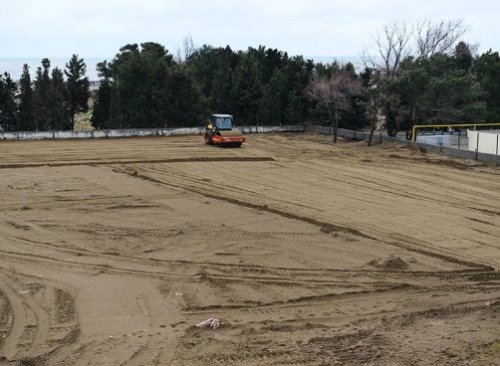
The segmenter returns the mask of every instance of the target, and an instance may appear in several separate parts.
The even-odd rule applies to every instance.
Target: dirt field
[[[383,145],[368,148],[363,143],[343,142],[334,147],[326,137],[310,135],[256,135],[242,149],[224,149],[203,145],[200,136],[163,138],[76,141],[0,142],[0,365],[346,365],[500,365],[500,169],[462,160],[424,154],[407,146]],[[215,330],[193,326],[213,315],[222,318],[222,326]]]

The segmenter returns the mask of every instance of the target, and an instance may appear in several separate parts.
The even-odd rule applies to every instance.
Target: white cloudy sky
[[[235,49],[245,49],[249,46],[264,45],[307,56],[357,56],[368,46],[374,33],[387,23],[400,20],[411,21],[424,18],[441,19],[462,18],[470,28],[466,37],[467,41],[480,44],[480,51],[489,49],[500,50],[500,38],[498,34],[498,18],[500,14],[500,1],[494,0],[322,0],[92,0],[0,0],[0,57],[65,57],[75,53],[85,57],[112,57],[123,44],[150,41],[161,43],[174,53],[181,45],[184,37],[191,35],[196,45],[209,44],[215,46],[224,46],[228,44]]]

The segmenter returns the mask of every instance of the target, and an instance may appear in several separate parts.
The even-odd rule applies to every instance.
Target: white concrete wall
[[[468,139],[469,143],[468,150],[472,151],[476,151],[480,153],[492,154],[496,155],[500,154],[500,130],[479,131],[469,130],[467,131]]]
[[[150,136],[194,135],[201,134],[205,131],[205,127],[193,127],[191,128],[152,129],[127,129],[105,130],[98,130],[82,132],[70,131],[34,132],[10,132],[0,133],[0,140],[30,140],[53,139],[74,139],[97,138],[141,137]],[[305,132],[304,126],[293,126],[244,126],[238,127],[242,132],[247,134],[254,133],[285,132]]]
[[[54,132],[35,132],[37,133],[31,132],[5,132],[0,134],[0,140],[15,140],[20,139],[24,140],[27,139],[32,140],[49,139],[53,139],[54,137]]]
[[[457,145],[458,143],[458,135],[454,135],[445,134],[441,135],[417,135],[416,141],[418,142],[425,143],[433,145],[442,146],[450,146]]]
[[[289,126],[243,126],[239,128],[243,133],[260,133],[281,132],[305,132],[305,127],[301,125],[291,125]]]

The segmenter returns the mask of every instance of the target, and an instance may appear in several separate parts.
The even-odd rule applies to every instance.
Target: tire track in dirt
[[[373,280],[367,281],[359,281],[354,278],[362,275],[383,278],[388,275],[396,282],[409,279],[430,277],[446,279],[457,278],[464,279],[473,276],[480,279],[492,271],[488,269],[471,268],[445,271],[420,271],[379,269],[373,270],[367,269],[347,270],[327,268],[305,268],[273,267],[256,265],[180,260],[163,260],[130,256],[113,255],[91,252],[85,252],[82,258],[82,251],[64,248],[53,245],[28,243],[29,249],[36,245],[56,252],[43,255],[37,255],[14,252],[0,251],[0,255],[12,261],[20,260],[24,262],[40,263],[65,265],[71,268],[77,266],[88,271],[93,274],[104,273],[174,279],[194,282],[205,281],[223,281],[246,283],[263,283],[284,286],[296,285],[309,286],[358,287],[368,286],[381,288],[392,283],[388,280],[382,281]],[[71,255],[74,259],[59,260],[57,252],[65,253]],[[183,273],[185,267],[192,268],[192,274]],[[144,266],[143,270],[131,267],[138,264]],[[346,280],[345,277],[354,277],[353,280]],[[207,272],[208,268],[217,272]],[[178,273],[176,267],[183,272]],[[96,259],[102,263],[95,263]]]
[[[59,265],[63,265],[70,269],[72,268],[79,267],[86,270],[90,273],[95,275],[108,272],[113,274],[132,275],[144,277],[161,278],[187,279],[190,276],[185,276],[165,273],[160,271],[160,268],[158,271],[136,270],[129,268],[124,268],[114,267],[106,263],[102,264],[92,263],[87,263],[69,260],[60,259],[56,259],[43,255],[37,255],[0,250],[0,256],[7,259],[12,262],[31,263],[38,265],[43,264],[46,266]],[[197,278],[196,276],[192,276],[193,278]]]
[[[378,233],[377,227],[370,230],[371,236],[367,237],[376,240],[378,240],[372,235],[377,233],[377,236],[381,238],[379,240],[389,245],[397,246],[407,250],[417,252],[421,254],[432,256],[439,259],[448,260],[453,263],[457,263],[469,266],[490,267],[494,267],[498,266],[497,262],[488,261],[483,258],[477,260],[471,261],[469,256],[461,256],[456,253],[450,256],[450,252],[438,247],[424,244],[420,241],[418,245],[407,245],[400,243],[395,243],[383,238],[385,233]],[[411,237],[405,237],[406,241],[412,241]],[[420,247],[424,247],[425,251],[420,251]],[[197,182],[195,177],[192,182]],[[224,193],[220,195],[224,198]],[[198,193],[203,194],[202,192],[198,191]],[[176,172],[171,174],[177,174]],[[213,186],[218,188],[218,186]]]
[[[249,306],[226,306],[222,305],[198,309],[196,307],[186,309],[185,314],[194,322],[198,319],[211,316],[215,313],[231,324],[236,324],[240,326],[267,323],[289,323],[293,324],[308,323],[340,326],[344,324],[353,324],[357,322],[380,318],[408,316],[412,314],[423,314],[434,312],[438,309],[448,309],[458,306],[466,306],[472,304],[487,304],[497,302],[500,297],[480,291],[472,294],[466,289],[462,289],[460,292],[450,293],[445,297],[439,298],[432,296],[437,292],[406,289],[399,289],[355,294],[333,295],[309,299],[301,301]],[[467,294],[467,301],[463,301],[463,294]]]
[[[10,262],[19,261],[39,264],[44,263],[48,266],[55,264],[59,265],[65,265],[69,268],[79,267],[88,271],[93,274],[105,273],[116,274],[124,276],[131,275],[150,278],[173,279],[198,282],[201,281],[224,281],[241,282],[275,284],[283,286],[298,285],[313,285],[317,286],[324,285],[339,287],[362,286],[364,283],[354,283],[350,284],[344,281],[332,280],[327,280],[303,279],[299,278],[291,279],[285,275],[273,277],[269,276],[227,275],[210,274],[205,272],[190,275],[186,274],[166,273],[164,263],[173,264],[179,266],[185,266],[189,264],[182,261],[171,261],[143,260],[134,257],[124,258],[117,256],[96,256],[96,258],[101,258],[106,257],[114,262],[114,266],[110,263],[100,264],[79,262],[75,260],[66,260],[58,259],[47,256],[9,252],[0,250],[0,257],[8,258]],[[133,264],[138,263],[151,266],[151,270],[130,269],[130,267],[123,267],[124,263],[122,259],[126,259],[128,262]],[[225,264],[219,263],[203,263],[191,262],[190,264],[199,270],[205,266],[217,268]]]
[[[155,183],[174,187],[186,190],[209,198],[234,204],[239,206],[267,212],[289,219],[305,222],[318,227],[325,232],[339,232],[349,234],[360,237],[370,239],[375,239],[370,236],[366,235],[355,229],[320,221],[316,219],[299,215],[268,206],[250,202],[243,201],[238,199],[208,192],[196,187],[195,185],[188,185],[184,182],[175,184],[170,181],[168,182],[144,174],[132,173],[125,171],[123,172],[131,176]],[[197,181],[195,177],[191,179]]]
[[[376,241],[380,241],[386,244],[391,245],[431,257],[447,261],[451,263],[472,267],[482,268],[490,270],[499,265],[495,262],[484,259],[476,258],[472,261],[467,257],[459,255],[437,247],[422,246],[421,244],[413,245],[392,242],[379,239],[375,236],[365,234],[356,229],[337,225],[306,216],[296,214],[276,208],[267,205],[244,201],[236,198],[227,196],[222,193],[218,194],[212,193],[204,189],[200,189],[194,184],[189,185],[184,181],[178,182],[166,181],[143,173],[139,174],[135,169],[133,173],[125,170],[123,172],[131,176],[155,183],[182,189],[213,199],[226,202],[240,206],[274,214],[290,219],[305,222],[318,227],[323,231],[327,233],[334,232],[338,232]],[[151,170],[154,168],[146,168],[134,167],[137,169],[144,170]],[[192,182],[199,183],[198,179],[189,177]],[[174,174],[169,174],[169,178],[173,178]],[[385,236],[384,232],[379,234]]]
[[[400,242],[388,241],[384,243],[391,245],[417,253],[440,259],[453,263],[464,265],[470,267],[480,268],[489,271],[494,271],[498,264],[497,262],[492,261],[482,258],[475,257],[471,260],[470,256],[461,255],[456,252],[452,254],[447,250],[440,248],[431,246],[421,241],[417,241],[413,238],[400,234],[390,234],[394,239],[399,240],[404,239],[406,243]]]
[[[497,267],[498,265],[497,261],[483,261],[479,264],[489,266],[493,266]],[[418,176],[415,175],[413,180],[409,179],[407,179],[410,184],[413,181],[422,183],[422,182],[420,182],[423,178],[418,179],[414,179]],[[169,176],[170,178],[172,174],[178,174],[173,172],[173,170],[175,168],[169,167],[168,172]],[[194,184],[196,184],[196,180],[198,180],[198,186],[199,184],[199,178],[193,177],[191,177],[192,180]],[[423,184],[424,182],[425,183],[425,187],[428,188],[427,186],[432,183],[432,180],[428,182],[427,183],[424,179]],[[353,174],[355,173],[359,175],[360,174],[359,169],[355,170],[354,168],[353,170]],[[226,195],[227,195],[227,192],[231,192],[231,190],[229,190],[225,189],[225,187],[221,187],[223,188]],[[443,174],[441,174],[440,182],[444,182]],[[485,198],[489,197],[493,197],[490,192]],[[466,256],[461,258],[462,261],[466,259],[469,256]],[[229,171],[228,175],[233,177],[235,173],[231,174]],[[450,250],[445,250],[446,254],[450,254]],[[347,176],[346,175],[346,180],[349,180],[350,176],[351,175]],[[393,170],[389,171],[388,172],[389,177],[392,171]],[[454,170],[449,169],[445,171],[448,172],[448,170],[452,171]],[[484,191],[485,187],[480,189]],[[452,255],[453,258],[456,255]],[[421,165],[425,166],[425,164]],[[223,194],[220,195],[224,195],[224,192]],[[315,167],[315,165],[312,166]],[[377,179],[377,177],[374,178]],[[218,192],[217,195],[219,195]],[[330,169],[331,171],[331,166]],[[441,201],[436,201],[439,202]]]
[[[13,315],[10,303],[4,293],[0,289],[0,350],[3,349],[4,344],[12,326],[13,320]]]
[[[58,162],[52,162],[5,164],[7,163],[0,164],[0,169],[16,169],[25,168],[48,167],[85,166],[83,165],[94,166],[116,164],[126,165],[129,164],[149,164],[164,163],[199,162],[236,162],[259,161],[274,161],[273,157],[259,156],[228,156],[224,157],[201,157],[183,158],[161,159],[133,160],[96,160],[80,161]]]
[[[164,265],[158,264],[158,261],[152,261],[157,271],[152,270],[135,270],[125,267],[120,268],[120,262],[118,261],[113,265],[107,263],[102,265],[68,260],[55,259],[45,256],[0,251],[0,257],[6,258],[11,262],[31,263],[39,265],[43,263],[48,266],[57,264],[59,266],[64,265],[68,268],[72,268],[79,267],[87,271],[91,274],[96,275],[103,273],[115,274],[123,276],[131,275],[141,277],[176,280],[181,280],[194,282],[207,281],[223,281],[247,283],[261,283],[285,286],[297,285],[345,287],[372,285],[373,286],[383,286],[384,282],[350,282],[335,280],[318,280],[307,278],[296,278],[292,279],[286,276],[287,275],[272,277],[268,275],[263,276],[233,275],[224,275],[212,274],[204,272],[191,275],[187,274],[165,273]],[[213,268],[219,268],[224,263],[206,263]],[[202,269],[206,265],[202,263],[192,262],[198,269]],[[183,266],[187,263],[180,261],[174,264]],[[426,277],[431,274],[425,274]]]
[[[50,350],[50,348],[48,345],[48,338],[50,326],[49,316],[45,309],[42,308],[34,299],[28,291],[27,293],[23,293],[24,300],[27,306],[32,310],[35,315],[36,319],[36,330],[30,347],[29,352],[30,357],[35,357],[43,354]]]
[[[478,276],[484,272],[469,269],[467,270],[460,270],[453,272],[424,273],[414,272],[405,273],[401,271],[388,271],[388,273],[398,274],[404,278],[413,278],[419,274],[425,277],[430,276],[434,276],[446,278],[451,278],[455,277],[462,278],[473,275]],[[215,280],[232,281],[243,281],[279,284],[283,284],[283,280],[278,278],[274,278],[267,276],[243,276],[239,275],[223,276],[218,277],[214,275]],[[323,283],[329,286],[342,287],[357,286],[355,287],[363,286],[363,282],[359,281],[318,280],[317,283]],[[348,274],[352,275],[369,274],[373,275],[376,274],[384,275],[385,271],[340,271],[326,271],[330,276],[339,273],[343,275]],[[202,274],[191,277],[191,280],[198,281],[205,281],[211,279],[211,275]],[[258,273],[267,273],[269,268],[258,266],[249,266],[248,270],[258,269]],[[300,278],[295,281],[288,281],[286,285],[292,284],[303,285],[308,282]],[[200,266],[205,265],[210,266],[215,269],[219,269],[222,264],[206,262]],[[300,273],[304,273],[307,275],[311,273],[317,273],[317,271],[298,269]],[[271,268],[271,270],[283,270],[285,274],[294,269],[286,268]],[[391,285],[386,280],[385,284],[381,281],[379,285],[386,288]],[[488,289],[498,288],[498,286],[484,286],[476,288]],[[131,273],[127,271],[115,271],[115,272],[127,275]],[[237,268],[239,265],[227,265],[226,268]],[[188,276],[180,276],[176,278],[186,280]],[[473,289],[474,285],[467,285],[467,289]],[[201,263],[192,262],[198,267]],[[144,275],[151,277],[151,272]],[[186,263],[180,262],[179,265],[186,265]],[[446,288],[442,287],[437,290],[443,290]],[[92,265],[92,270],[96,267]],[[162,278],[172,278],[166,276]],[[457,287],[453,290],[461,289]],[[137,270],[134,275],[138,274]],[[371,284],[376,286],[376,283]],[[452,290],[450,287],[448,290]],[[109,269],[108,265],[106,268]]]
[[[130,366],[153,365],[157,365],[159,356],[162,348],[161,346],[161,342],[149,342],[145,345],[136,350],[129,358],[121,362],[119,366]]]
[[[351,171],[343,169],[343,174],[340,178],[331,176],[327,174],[331,168],[326,165],[324,169],[318,170],[325,175],[325,179],[331,180],[337,184],[345,185],[347,180],[350,187],[354,186],[364,190],[370,191],[372,196],[379,199],[373,201],[377,203],[384,199],[387,195],[398,196],[413,201],[423,201],[440,206],[448,206],[454,208],[463,208],[463,206],[451,203],[444,197],[427,188],[427,185],[415,186],[418,183],[415,183],[417,176],[410,176],[402,174],[398,175],[391,171],[373,168],[367,171],[362,175],[357,171]],[[406,191],[401,192],[393,187],[402,183],[393,178],[395,174],[401,180],[405,180]],[[296,165],[303,166],[309,170],[316,170],[317,166],[301,164]],[[387,179],[381,178],[379,174],[386,171]],[[413,188],[407,186],[413,184]],[[378,173],[375,176],[374,172]],[[381,192],[385,195],[380,195]]]
[[[267,266],[255,264],[231,263],[219,262],[180,260],[173,260],[153,258],[148,258],[140,256],[132,256],[120,254],[109,254],[88,250],[81,248],[77,249],[72,249],[53,244],[30,241],[23,238],[11,236],[20,245],[27,245],[31,250],[35,247],[67,253],[71,255],[79,257],[83,256],[110,259],[108,260],[130,261],[131,263],[144,264],[159,266],[164,269],[165,264],[173,266],[187,267],[189,266],[197,268],[203,267],[220,270],[225,268],[233,272],[244,273],[244,272],[267,273],[279,272],[284,273],[287,277],[291,272],[295,275],[305,275],[334,274],[339,276],[346,275],[358,276],[359,275],[386,275],[397,276],[428,277],[461,278],[468,276],[489,273],[493,276],[495,272],[490,268],[486,268],[474,266],[461,269],[450,270],[420,271],[389,269],[351,269],[296,267],[272,266]],[[2,251],[6,254],[16,254],[23,255],[23,253]],[[57,258],[45,256],[47,258],[55,260]],[[78,261],[71,262],[71,264],[78,264]]]
[[[169,354],[170,350],[174,349],[177,342],[167,338],[157,337],[148,342],[146,346],[140,348],[128,359],[123,361],[120,365],[127,366],[141,366],[146,365],[157,366],[169,364],[172,362],[173,354]]]
[[[108,204],[118,204],[121,202],[130,202],[130,196],[107,196],[99,197],[81,198],[57,196],[53,196],[46,200],[40,199],[35,202],[31,202],[28,206],[24,205],[21,207],[15,203],[3,203],[3,210],[8,211],[25,211],[37,209],[54,209],[67,208],[71,202],[71,206],[75,206],[81,204],[92,207],[100,208],[104,209],[103,205]],[[87,207],[83,208],[80,207],[81,210],[90,210]]]
[[[442,353],[443,345],[435,342],[432,331],[438,332],[438,340],[449,338],[456,328],[441,329],[441,325],[451,322],[455,323],[458,317],[468,314],[490,314],[491,319],[496,318],[492,315],[498,307],[498,301],[493,297],[487,300],[491,305],[486,308],[484,304],[485,298],[464,303],[458,301],[451,304],[436,304],[420,311],[412,308],[405,312],[396,311],[370,315],[365,318],[360,317],[336,318],[332,316],[315,319],[282,319],[266,320],[262,323],[246,322],[231,322],[224,331],[226,344],[234,347],[226,352],[214,353],[210,352],[214,343],[218,338],[191,327],[181,341],[185,351],[189,349],[193,338],[198,338],[204,347],[200,357],[196,359],[200,364],[209,362],[227,364],[260,365],[282,364],[313,365],[340,364],[351,365],[396,364],[400,365],[420,364],[447,365],[468,364],[471,359],[462,359],[452,352]],[[424,334],[430,341],[422,349],[411,347],[414,342],[422,342],[418,334],[413,334],[411,326],[413,322],[424,322]],[[280,342],[284,334],[297,342]],[[245,343],[238,342],[239,336],[247,335]],[[430,363],[429,353],[435,351],[434,360]],[[185,364],[193,363],[190,359],[186,359]],[[466,340],[467,347],[471,341]],[[456,333],[452,338],[456,341]]]
[[[13,322],[6,340],[4,344],[3,353],[4,357],[8,360],[15,360],[19,351],[18,346],[21,342],[25,330],[28,325],[28,321],[25,312],[25,307],[24,302],[15,289],[10,286],[9,281],[6,277],[0,274],[0,290],[7,298],[13,313]]]
[[[316,365],[333,362],[340,364],[372,365],[375,359],[377,364],[405,364],[448,365],[477,364],[468,357],[461,357],[456,352],[444,351],[440,348],[438,343],[428,349],[422,349],[416,352],[409,345],[413,342],[412,333],[399,331],[415,321],[427,321],[427,327],[432,329],[432,322],[441,322],[454,319],[459,314],[463,315],[484,312],[484,305],[480,303],[474,302],[463,304],[458,303],[447,306],[442,306],[422,311],[413,311],[408,313],[385,316],[383,324],[372,322],[364,328],[313,337],[291,352],[304,364]],[[388,333],[388,329],[398,332],[391,337]],[[400,352],[402,347],[409,350],[410,354]],[[400,343],[396,338],[409,339]],[[430,331],[428,336],[432,339],[433,335]],[[456,334],[453,338],[456,343]],[[315,363],[320,360],[325,362]]]
[[[433,171],[424,163],[416,167],[425,168],[426,175],[423,178],[419,171],[415,171],[415,164],[411,163],[405,164],[398,164],[399,169],[388,168],[387,165],[381,166],[370,166],[369,170],[363,170],[361,175],[359,167],[342,166],[343,183],[353,180],[365,182],[369,185],[377,185],[383,183],[387,183],[383,186],[393,190],[395,186],[404,185],[407,192],[412,192],[411,196],[415,195],[419,198],[425,199],[432,202],[438,202],[443,205],[449,203],[451,197],[455,199],[457,195],[461,196],[465,196],[469,195],[473,192],[476,197],[483,198],[486,203],[489,200],[498,198],[492,193],[491,187],[486,186],[484,181],[480,179],[469,179],[464,183],[464,178],[462,173],[456,173],[451,169],[445,170],[441,169]],[[319,163],[323,168],[322,172],[327,175],[332,166],[322,162],[317,162],[312,167],[304,165],[306,163],[301,163],[304,168],[312,169],[316,169]],[[433,189],[433,187],[443,187],[442,190]]]
[[[78,330],[78,324],[75,319],[70,322],[58,323],[57,314],[52,320],[50,314],[46,307],[52,305],[48,303],[41,304],[39,300],[44,299],[50,302],[50,298],[42,297],[35,298],[32,292],[39,288],[46,288],[37,283],[24,284],[0,272],[0,289],[6,294],[7,298],[10,303],[13,310],[13,323],[3,349],[4,356],[7,360],[34,359],[52,352],[62,344],[64,343],[64,339]],[[51,291],[52,287],[46,290]],[[19,273],[15,276],[21,276]]]
[[[342,293],[335,293],[312,296],[305,296],[284,301],[276,301],[267,303],[249,304],[240,304],[210,305],[202,306],[196,305],[186,306],[183,311],[190,314],[209,313],[215,311],[240,311],[251,312],[255,311],[272,312],[276,309],[283,309],[299,307],[304,307],[312,305],[323,306],[334,306],[351,302],[358,304],[352,308],[354,309],[365,306],[365,302],[369,303],[381,299],[387,300],[387,303],[396,302],[412,302],[419,303],[425,298],[433,298],[435,294],[452,293],[469,293],[471,298],[484,296],[488,299],[492,299],[492,295],[484,292],[490,290],[500,290],[500,284],[490,286],[481,284],[461,284],[443,285],[427,287],[412,286],[407,284],[394,284],[383,289],[354,291]],[[465,303],[473,300],[466,300]]]
[[[346,288],[359,287],[364,288],[364,286],[383,287],[391,286],[391,282],[379,282],[373,281],[374,282],[365,281],[367,282],[360,281],[352,282],[323,279],[325,280],[307,279],[290,279],[282,277],[260,276],[250,276],[220,275],[208,273],[206,272],[200,275],[200,281],[207,281],[215,283],[222,283],[224,284],[233,282],[238,283],[242,283],[257,284],[255,283],[269,284],[283,286],[294,286],[299,285],[308,288],[323,287],[325,286],[339,288]]]

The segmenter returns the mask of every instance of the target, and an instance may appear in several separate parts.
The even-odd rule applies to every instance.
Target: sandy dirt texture
[[[328,137],[307,134],[251,135],[240,150],[203,145],[201,136],[89,140],[0,142],[0,365],[97,365],[136,366],[143,365],[500,365],[500,168],[466,160],[426,154],[412,147],[386,143],[368,148],[365,143],[342,141],[334,146]],[[221,318],[221,326],[215,330],[193,326],[213,316]]]

